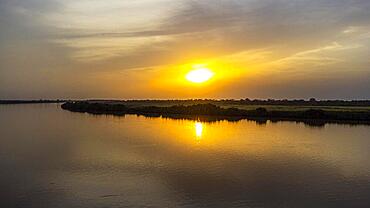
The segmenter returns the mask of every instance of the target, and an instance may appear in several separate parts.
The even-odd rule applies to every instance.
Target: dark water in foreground
[[[200,123],[194,121],[130,116],[122,117],[89,115],[64,111],[54,104],[37,104],[35,105],[16,105],[0,106],[0,207],[179,207],[370,207],[370,126],[328,125],[322,128],[312,127],[290,122],[270,123],[260,125],[252,121]]]

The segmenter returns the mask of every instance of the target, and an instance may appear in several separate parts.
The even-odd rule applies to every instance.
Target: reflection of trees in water
[[[337,124],[354,126],[357,125],[369,125],[365,123],[364,124],[355,122],[352,123],[347,121],[346,122],[336,121],[331,121],[308,119],[304,119],[296,120],[280,118],[269,119],[265,118],[256,118],[234,117],[229,117],[207,116],[203,116],[181,115],[162,115],[164,116],[157,115],[156,117],[180,120],[188,120],[206,122],[212,123],[213,122],[223,121],[234,122],[238,122],[242,120],[254,121],[256,124],[261,125],[265,125],[270,121],[271,123],[288,122],[302,123],[310,127],[317,127],[321,128],[325,127],[326,124]],[[143,116],[150,117],[154,117],[152,116],[145,115]]]
[[[151,114],[147,113],[148,114],[135,114],[141,116],[148,118],[161,118],[165,119],[184,120],[199,121],[209,123],[220,122],[218,121],[238,122],[243,120],[254,121],[258,125],[265,125],[269,122],[274,123],[285,122],[289,122],[302,123],[308,127],[319,128],[323,128],[327,124],[334,124],[352,126],[364,125],[366,126],[370,125],[370,123],[355,122],[347,121],[328,120],[312,119],[297,119],[275,118],[270,119],[264,118],[254,118],[223,116],[202,116],[188,115],[170,114],[164,115],[152,113]],[[97,116],[103,115],[107,115],[123,117],[128,114],[120,113],[109,114],[103,113],[90,113]]]

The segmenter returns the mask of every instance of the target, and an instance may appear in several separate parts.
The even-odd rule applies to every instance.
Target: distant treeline
[[[370,107],[370,100],[317,100],[313,98],[309,99],[310,100],[298,99],[291,100],[285,99],[268,99],[264,100],[260,99],[247,99],[222,99],[218,100],[214,99],[198,99],[176,100],[112,100],[91,100],[88,102],[105,103],[121,103],[129,105],[131,104],[135,105],[140,104],[148,106],[151,105],[189,105],[204,104],[227,105],[271,105],[294,106],[347,106]],[[0,100],[0,104],[16,104],[39,103],[63,103],[71,100],[44,100],[40,100]]]
[[[300,99],[287,100],[289,99],[268,99],[264,100],[260,99],[251,99],[245,98],[247,99],[222,99],[218,100],[212,99],[199,99],[177,100],[90,100],[96,102],[100,101],[101,102],[120,102],[128,104],[135,104],[139,103],[144,104],[161,104],[184,105],[207,104],[209,103],[217,105],[274,105],[297,106],[360,106],[358,107],[365,106],[370,106],[370,100],[316,100],[314,97],[308,100]]]
[[[0,104],[28,104],[45,103],[63,103],[68,101],[66,100],[0,100]]]
[[[344,100],[317,100],[314,98],[308,99],[310,100],[296,99],[292,100],[284,99],[280,100],[270,99],[264,100],[254,99],[250,99],[246,98],[248,99],[234,100],[221,100],[221,102],[226,102],[251,105],[286,105],[301,106],[299,105],[308,106],[370,106],[370,100],[352,100],[348,101]]]
[[[81,101],[76,102],[69,102],[62,104],[61,108],[75,112],[84,112],[96,114],[107,114],[120,115],[129,114],[162,116],[167,117],[170,115],[177,115],[208,116],[234,117],[243,118],[261,118],[270,119],[293,120],[293,121],[305,119],[340,121],[348,121],[362,123],[370,123],[370,112],[342,111],[327,111],[319,109],[311,109],[303,111],[269,111],[264,108],[260,107],[253,110],[246,110],[235,108],[222,108],[213,104],[199,104],[187,106],[183,105],[176,105],[168,107],[150,106],[127,107],[125,104],[112,104]]]

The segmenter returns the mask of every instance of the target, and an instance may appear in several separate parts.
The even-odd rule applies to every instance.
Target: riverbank
[[[95,114],[104,114],[119,115],[132,114],[148,116],[159,116],[173,118],[185,118],[199,119],[207,116],[211,116],[215,119],[220,118],[220,120],[233,120],[250,119],[260,121],[270,120],[275,121],[285,120],[290,121],[309,121],[309,123],[316,123],[321,124],[326,122],[331,123],[367,124],[370,124],[370,111],[359,111],[353,110],[341,111],[337,110],[333,111],[320,109],[319,108],[304,110],[289,110],[289,107],[285,108],[288,110],[268,110],[263,107],[258,107],[254,109],[246,110],[233,107],[229,108],[224,108],[210,103],[189,105],[157,106],[128,106],[124,104],[111,102],[102,102],[79,101],[75,102],[67,102],[61,105],[64,110],[68,110],[74,112],[81,112]]]

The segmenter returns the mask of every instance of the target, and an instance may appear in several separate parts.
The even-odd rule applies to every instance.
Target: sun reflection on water
[[[196,122],[195,125],[195,129],[197,140],[200,140],[203,132],[203,124],[199,122]]]

